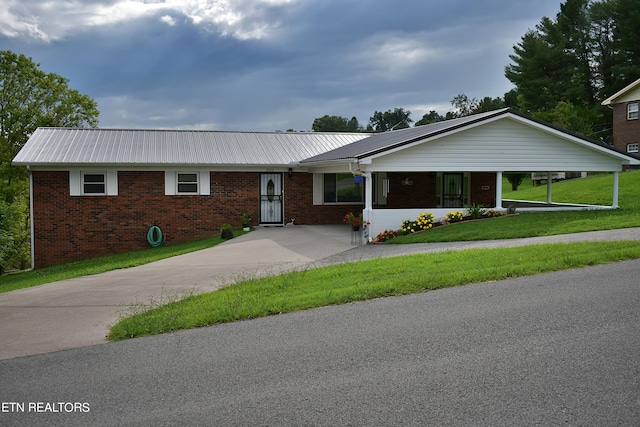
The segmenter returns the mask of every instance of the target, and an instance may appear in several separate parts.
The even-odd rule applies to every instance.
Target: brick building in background
[[[613,135],[612,142],[613,146],[622,151],[637,156],[639,152],[640,136],[640,79],[638,79],[601,103],[603,105],[608,106],[613,109]]]

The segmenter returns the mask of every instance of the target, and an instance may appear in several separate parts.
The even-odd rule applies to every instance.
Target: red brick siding
[[[285,194],[284,207],[284,212],[285,222],[289,222],[291,218],[295,218],[295,224],[341,224],[346,213],[351,212],[357,213],[362,212],[365,204],[345,205],[313,205],[313,174],[307,173],[294,173],[290,179],[285,173],[284,178],[284,190]]]
[[[410,208],[432,207],[437,205],[436,194],[436,173],[426,173],[414,172],[402,173],[399,172],[386,174],[389,179],[389,192],[387,198],[387,208],[399,209]],[[407,186],[406,179],[413,183]]]
[[[164,172],[118,171],[118,196],[70,196],[69,173],[65,171],[34,171],[33,176],[33,211],[35,267],[42,267],[81,259],[134,250],[149,247],[146,238],[150,226],[160,226],[168,244],[204,238],[219,234],[221,223],[228,222],[235,226],[240,226],[242,212],[249,209],[256,212],[252,224],[258,224],[260,173],[234,172],[214,172],[210,174],[211,196],[164,195]],[[346,212],[361,212],[364,205],[313,205],[313,174],[295,173],[290,177],[283,173],[285,223],[295,217],[295,224],[340,224]],[[392,174],[391,187],[388,208],[429,207],[435,205],[435,173],[412,173],[408,174]],[[494,191],[480,190],[483,185],[495,186],[495,173],[478,173],[471,176],[471,202],[491,206],[495,203]],[[413,180],[414,186],[401,186],[401,180],[407,177]]]
[[[118,196],[70,196],[69,173],[65,171],[53,172],[33,171],[34,237],[35,266],[42,267],[87,258],[145,248],[149,246],[146,237],[150,227],[157,224],[166,238],[166,243],[175,243],[209,237],[218,234],[222,223],[227,222],[240,227],[242,212],[248,209],[255,211],[253,225],[258,224],[260,173],[232,172],[214,172],[210,173],[211,185],[211,196],[187,195],[166,196],[164,188],[164,172],[118,171]],[[295,218],[297,224],[340,224],[344,215],[348,211],[362,210],[362,206],[312,206],[312,174],[297,173],[291,178],[284,174],[285,208],[284,215],[285,219]]]
[[[470,203],[475,204],[480,204],[487,208],[491,208],[495,207],[496,199],[495,195],[496,185],[496,174],[489,172],[479,172],[475,173],[471,173],[470,180]],[[488,189],[483,189],[483,187],[488,187]]]
[[[437,199],[436,176],[436,172],[419,172],[399,173],[388,173],[390,181],[390,190],[388,195],[386,208],[400,209],[409,208],[435,207],[440,203]],[[471,203],[481,204],[486,207],[495,207],[495,191],[496,173],[471,173],[469,194]],[[413,185],[407,185],[403,184],[408,179]],[[481,188],[488,186],[488,191]]]
[[[627,144],[640,144],[640,119],[627,120],[627,102],[613,105],[613,146],[627,153]]]

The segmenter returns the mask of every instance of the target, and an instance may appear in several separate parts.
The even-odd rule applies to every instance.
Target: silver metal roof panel
[[[285,165],[294,164],[304,159],[342,147],[369,136],[363,133],[324,133],[256,132],[155,130],[94,129],[75,128],[38,128],[13,160],[14,165],[84,165],[89,164],[116,165]]]

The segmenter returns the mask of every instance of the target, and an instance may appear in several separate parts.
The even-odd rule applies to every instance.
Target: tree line
[[[327,115],[315,119],[312,125],[312,131],[317,132],[383,132],[400,129],[409,128],[413,122],[410,111],[403,108],[395,108],[383,112],[375,111],[371,117],[366,127],[361,126],[356,117],[349,119],[344,117]],[[494,98],[486,97],[481,100],[470,98],[464,94],[459,94],[450,101],[455,109],[443,115],[434,110],[428,112],[419,121],[415,122],[415,127],[478,113],[499,109],[508,106],[502,98]]]
[[[28,172],[26,168],[12,166],[11,161],[36,129],[43,126],[58,127],[97,127],[99,113],[95,101],[68,86],[68,79],[54,73],[46,73],[39,69],[39,65],[26,56],[9,51],[0,51],[0,274],[9,269],[23,269],[30,266],[30,250],[29,195]]]
[[[595,139],[608,141],[611,134],[612,111],[599,103],[640,77],[640,10],[636,0],[568,0],[562,3],[555,18],[543,17],[534,29],[527,31],[513,48],[509,64],[505,66],[505,76],[515,87],[498,98],[485,97],[480,100],[461,94],[450,100],[454,110],[442,115],[432,109],[414,124],[422,125],[506,107],[530,114],[535,117]],[[409,127],[412,122],[410,111],[399,107],[385,112],[374,112],[366,127],[360,126],[356,118],[348,119],[337,116],[324,116],[313,121],[312,131],[379,132]]]

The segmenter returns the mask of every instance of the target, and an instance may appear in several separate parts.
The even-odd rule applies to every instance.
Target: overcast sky
[[[514,45],[545,16],[556,17],[562,0],[156,0],[0,0],[0,50],[10,50],[31,57],[44,71],[57,73],[69,79],[69,86],[98,101],[101,128],[153,128],[235,130],[310,130],[314,119],[325,114],[356,118],[365,126],[373,112],[400,107],[411,111],[414,122],[433,108],[441,114],[451,110],[450,99],[461,93],[477,98],[502,96],[513,87],[503,74]]]

